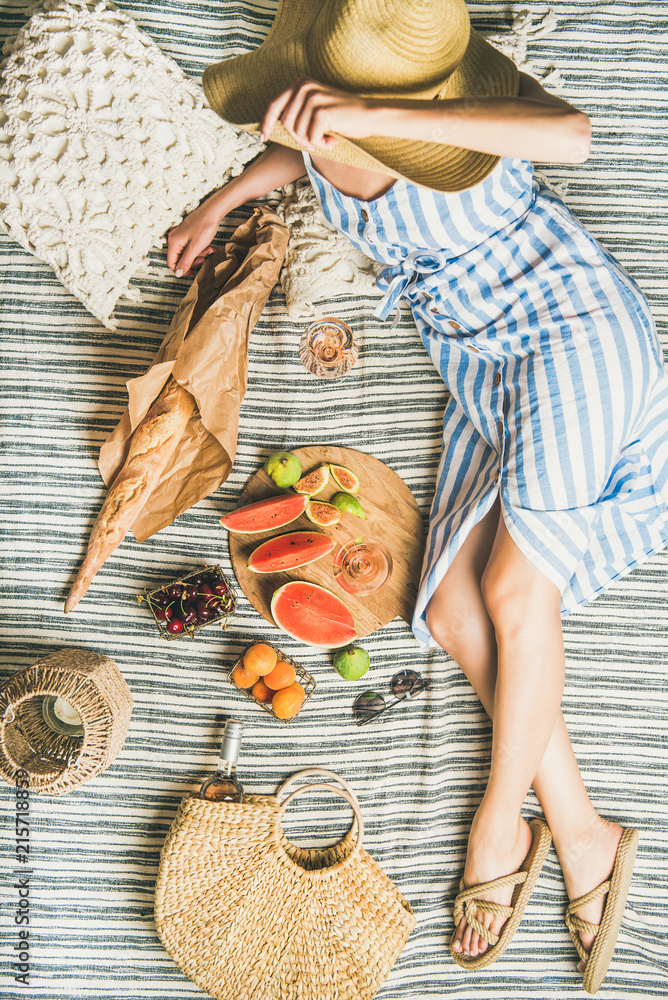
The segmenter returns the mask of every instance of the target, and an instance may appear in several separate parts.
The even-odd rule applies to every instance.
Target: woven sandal
[[[471,888],[465,888],[463,878],[460,884],[460,891],[455,900],[454,909],[455,930],[451,940],[451,953],[455,962],[461,967],[470,970],[477,970],[488,966],[501,956],[508,946],[520,922],[551,845],[551,833],[546,823],[539,819],[533,819],[528,822],[532,833],[532,845],[518,871]],[[485,953],[476,957],[468,957],[452,950],[452,944],[462,917],[490,946]],[[500,935],[494,934],[477,919],[476,912],[505,916],[507,918]],[[481,893],[514,886],[512,900],[509,906],[478,898]]]
[[[583,976],[583,989],[592,995],[598,991],[604,980],[614,951],[625,906],[634,865],[639,835],[637,830],[628,827],[623,832],[616,855],[614,867],[610,878],[588,893],[570,902],[565,915],[565,921],[574,945],[580,957],[586,964]],[[607,898],[601,923],[597,925],[584,920],[577,916],[576,911],[581,907],[607,894]],[[595,935],[595,940],[589,952],[583,947],[579,932]]]

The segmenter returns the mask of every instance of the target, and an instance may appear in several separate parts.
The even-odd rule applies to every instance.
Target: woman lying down
[[[470,679],[494,725],[487,789],[473,820],[460,893],[454,903],[453,959],[465,969],[479,969],[498,959],[513,937],[553,839],[571,902],[565,915],[587,992],[596,993],[606,974],[621,923],[639,834],[597,814],[581,778],[560,708],[565,668],[561,616],[579,608],[668,543],[668,382],[654,325],[646,301],[629,275],[589,234],[559,199],[534,179],[532,161],[579,163],[588,158],[589,118],[545,91],[471,29],[464,0],[291,0],[280,4],[273,30],[258,50],[207,68],[203,83],[210,104],[223,118],[270,141],[267,150],[170,233],[168,263],[179,274],[190,274],[212,250],[211,242],[225,216],[240,204],[308,175],[327,219],[360,250],[386,265],[378,281],[385,293],[377,314],[390,318],[400,297],[410,304],[421,338],[452,395],[444,416],[443,447],[413,628],[423,646],[441,645]],[[525,822],[520,811],[532,785],[546,817]]]

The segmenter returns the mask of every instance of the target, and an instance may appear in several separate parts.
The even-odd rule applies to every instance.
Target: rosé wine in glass
[[[390,577],[392,570],[392,557],[386,546],[376,540],[370,539],[358,538],[347,541],[335,554],[333,566],[334,576],[340,586],[347,592],[363,596],[379,589]]]
[[[300,341],[299,349],[300,359],[305,368],[316,377],[330,379],[341,377],[351,369],[357,360],[358,348],[350,328],[343,322],[333,317],[327,317],[311,324],[305,331]]]

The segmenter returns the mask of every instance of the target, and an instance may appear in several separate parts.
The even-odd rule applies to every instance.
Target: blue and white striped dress
[[[382,197],[368,203],[342,194],[318,173],[306,153],[305,164],[326,218],[363,252],[387,265],[378,280],[387,293],[377,313],[384,319],[401,295],[411,306],[422,341],[452,394],[444,415],[443,447],[413,625],[414,635],[423,646],[435,645],[424,620],[427,604],[470,530],[490,509],[498,494],[507,529],[522,552],[560,588],[564,615],[582,605],[668,543],[668,381],[653,320],[644,297],[630,277],[554,194],[536,181],[531,163],[505,157],[483,182],[464,192],[442,194],[399,180]]]

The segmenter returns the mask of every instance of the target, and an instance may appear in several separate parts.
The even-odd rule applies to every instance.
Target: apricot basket
[[[276,651],[278,660],[286,661],[295,669],[296,679],[304,689],[305,693],[304,701],[295,715],[287,719],[280,719],[273,711],[271,705],[257,700],[253,695],[251,689],[242,688],[237,685],[233,678],[234,669],[241,663],[248,649],[257,644],[256,642],[249,643],[242,654],[234,663],[228,673],[228,679],[235,688],[278,721],[288,724],[295,720],[313,693],[316,687],[316,682],[312,675],[300,664],[273,644],[264,640],[256,640],[270,646]]]
[[[237,593],[219,565],[209,565],[193,571],[138,598],[142,602],[147,602],[162,639],[171,640],[185,637],[194,638],[194,632],[211,624],[219,624],[226,630],[237,605]]]

